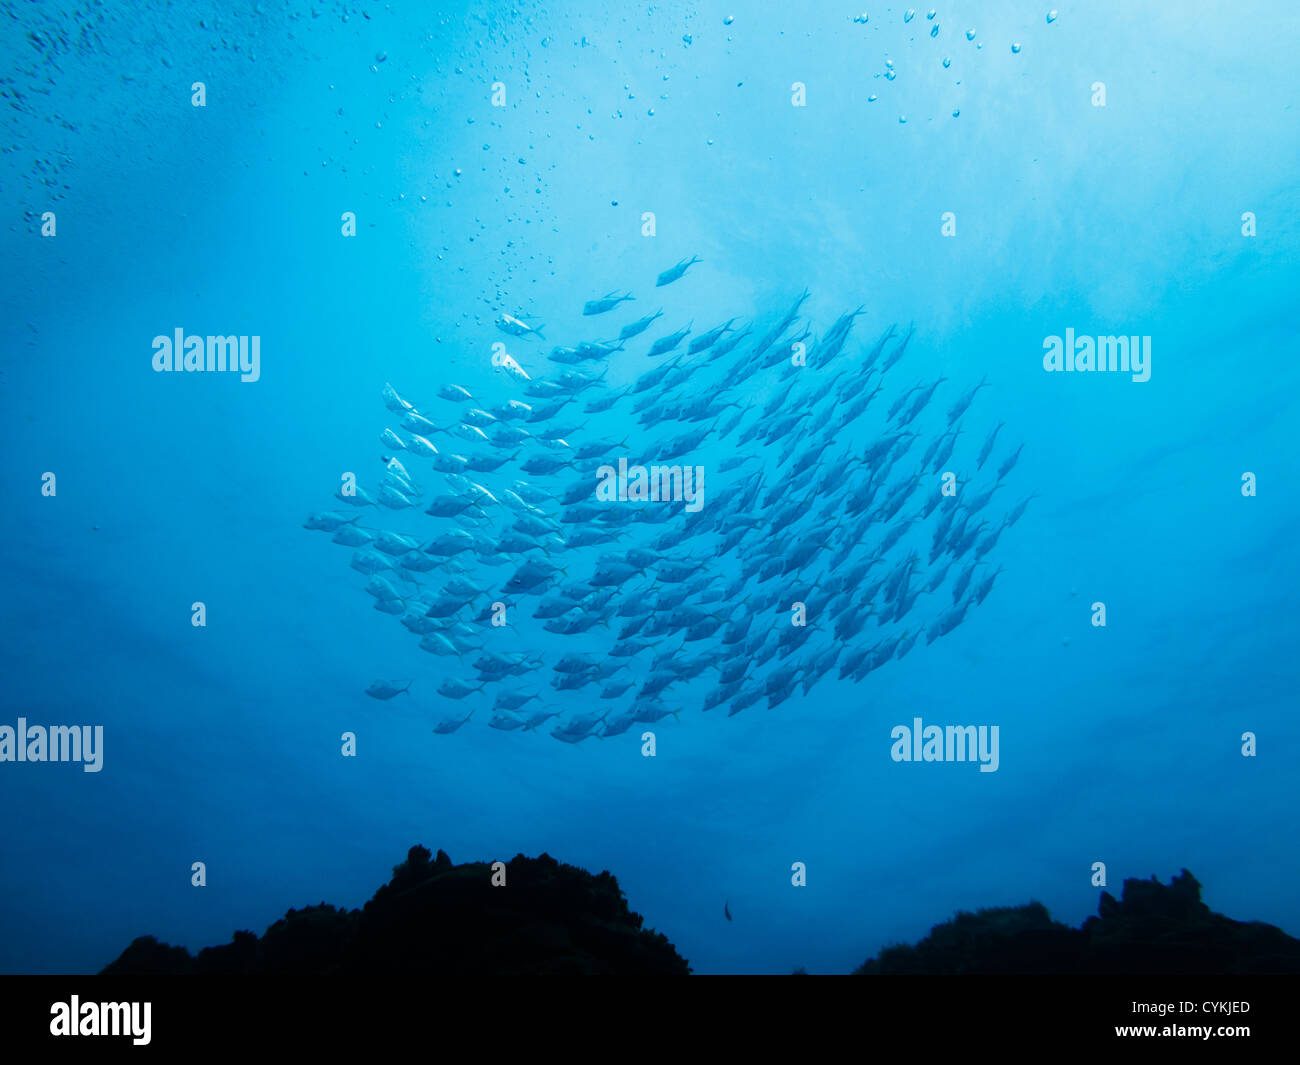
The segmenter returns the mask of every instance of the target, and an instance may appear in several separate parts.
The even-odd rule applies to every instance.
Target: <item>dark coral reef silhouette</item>
[[[493,887],[491,865],[482,862],[457,865],[441,850],[436,857],[417,845],[362,909],[351,911],[324,904],[289,911],[260,936],[239,930],[226,945],[205,948],[195,955],[146,935],[135,939],[103,974],[337,974],[341,975],[688,974],[691,968],[662,934],[643,928],[642,916],[630,910],[615,878],[607,872],[595,875],[542,854],[535,859],[519,855],[506,864],[506,887]],[[1126,879],[1119,901],[1103,890],[1097,914],[1075,929],[1053,920],[1042,903],[959,912],[917,943],[888,946],[856,970],[857,974],[1025,974],[1194,975],[1300,973],[1300,941],[1269,924],[1237,921],[1213,912],[1201,899],[1201,884],[1185,869],[1170,881]]]
[[[1126,879],[1120,901],[1103,890],[1097,914],[1075,929],[1053,920],[1042,903],[958,913],[953,919],[933,927],[929,935],[916,944],[888,946],[858,969],[857,974],[1025,974],[1194,975],[1300,973],[1300,941],[1269,924],[1237,921],[1211,911],[1201,899],[1201,884],[1185,869],[1167,885],[1152,880]]]
[[[136,938],[103,974],[423,974],[436,975],[579,974],[689,974],[689,966],[663,935],[643,928],[641,916],[630,910],[614,876],[605,871],[596,876],[543,854],[534,859],[519,855],[506,864],[506,886],[494,887],[489,863],[454,864],[442,850],[433,858],[425,847],[416,846],[361,910],[347,910],[324,904],[289,911],[260,937],[248,931],[236,932],[229,944],[202,949],[196,956],[147,936]]]

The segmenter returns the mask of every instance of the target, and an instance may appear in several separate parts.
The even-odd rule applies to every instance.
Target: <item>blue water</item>
[[[1039,900],[1071,924],[1096,910],[1093,862],[1105,862],[1108,883],[1192,869],[1213,909],[1299,931],[1297,819],[1296,423],[1300,16],[1285,4],[1064,4],[1000,3],[917,9],[819,4],[654,4],[614,15],[585,4],[319,5],[301,16],[212,4],[15,7],[4,31],[4,312],[0,317],[0,476],[11,513],[1,527],[4,723],[103,725],[103,768],[0,762],[0,971],[94,971],[144,932],[197,950],[307,903],[361,904],[416,841],[466,862],[540,853],[616,875],[631,904],[701,972],[845,972],[891,941],[916,939],[955,910]],[[538,378],[550,347],[613,334],[581,304],[614,289],[636,294],[614,326],[664,305],[666,317],[609,363],[617,387],[648,369],[647,342],[693,319],[700,331],[736,315],[764,327],[804,289],[815,334],[861,304],[847,361],[894,323],[917,328],[893,388],[947,377],[931,416],[983,378],[959,457],[1005,421],[995,461],[1026,444],[998,506],[1037,494],[989,559],[1004,568],[990,596],[952,632],[869,674],[729,716],[696,708],[709,686],[693,681],[681,719],[656,724],[657,755],[643,758],[639,732],[576,744],[486,727],[487,710],[451,736],[430,729],[458,708],[435,688],[472,671],[424,653],[396,619],[373,610],[345,549],[301,524],[331,507],[344,470],[377,487],[386,381],[430,411],[440,385],[463,384],[485,406],[524,396],[489,360],[499,340]],[[260,335],[261,379],[152,371],[152,338],[173,332]],[[1000,727],[1000,767],[893,761],[890,731],[914,719]],[[1151,377],[1043,372],[1043,339],[1066,332],[1151,336]],[[600,424],[640,460],[670,431],[615,415]],[[547,343],[505,337],[492,323],[501,310],[544,320]],[[531,628],[519,644],[548,658],[589,645]],[[375,678],[415,678],[411,693],[380,703],[363,692]],[[776,387],[768,370],[742,387],[744,404],[763,407]],[[655,275],[692,254],[702,259],[682,280],[655,291]],[[693,460],[714,468],[738,449],[712,439]],[[591,689],[549,699],[569,712],[591,709]],[[340,235],[342,212],[356,212],[357,236]],[[417,512],[387,527],[431,528]]]

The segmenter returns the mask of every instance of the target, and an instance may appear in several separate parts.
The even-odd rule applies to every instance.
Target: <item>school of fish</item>
[[[383,472],[374,489],[344,485],[335,496],[347,509],[314,514],[304,524],[348,549],[376,610],[390,614],[448,668],[436,690],[451,712],[434,725],[435,734],[454,733],[477,714],[496,730],[544,730],[564,743],[615,736],[695,707],[734,715],[763,701],[772,709],[829,676],[853,682],[954,630],[989,595],[1001,570],[987,561],[1005,530],[1020,520],[1032,495],[997,515],[991,507],[1024,447],[999,448],[1000,424],[981,437],[962,427],[984,381],[964,388],[945,409],[933,402],[946,379],[908,382],[899,368],[914,333],[890,327],[869,342],[850,340],[863,308],[844,313],[819,337],[800,316],[807,290],[786,307],[742,325],[733,317],[702,333],[682,322],[639,354],[627,347],[665,315],[662,308],[622,325],[615,338],[551,349],[552,375],[531,374],[510,353],[493,356],[520,396],[484,410],[466,389],[449,383],[419,409],[386,384],[382,401],[397,423],[381,432]],[[691,464],[705,469],[704,505],[598,499],[598,470],[622,459],[641,465]],[[494,323],[501,334],[543,344],[541,327],[503,311]],[[403,512],[431,517],[434,525],[419,536],[383,528],[387,515]],[[609,315],[636,297],[615,291],[585,302],[584,317]],[[630,385],[613,390],[604,377],[616,359],[644,369]],[[375,680],[365,693],[382,702],[408,692],[412,684]],[[655,289],[680,281],[699,260],[692,256],[657,275]]]

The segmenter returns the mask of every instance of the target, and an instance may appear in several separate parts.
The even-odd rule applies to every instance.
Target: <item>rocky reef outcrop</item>
[[[608,871],[595,875],[542,854],[534,859],[519,855],[497,870],[487,863],[454,864],[442,850],[434,855],[417,845],[360,911],[323,904],[289,911],[260,937],[249,931],[237,931],[229,944],[205,948],[195,955],[149,936],[137,937],[103,974],[338,974],[342,975],[689,974],[690,967],[663,935],[643,928],[642,916],[630,910],[615,878]]]
[[[1300,973],[1300,941],[1274,926],[1258,922],[1240,922],[1214,912],[1201,899],[1201,884],[1185,869],[1167,885],[1156,880],[1126,879],[1119,901],[1103,890],[1098,913],[1076,929],[1053,920],[1041,903],[957,913],[953,919],[933,927],[929,935],[915,944],[888,946],[855,971],[859,974],[1147,974],[1176,975]]]

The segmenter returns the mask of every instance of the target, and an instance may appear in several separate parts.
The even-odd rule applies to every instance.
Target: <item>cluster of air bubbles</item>
[[[930,31],[931,38],[937,38],[941,26],[937,21],[937,10],[932,8],[927,11],[926,17],[932,24]],[[894,81],[898,75],[893,60],[886,59],[884,74],[885,80]],[[902,15],[904,24],[913,22],[917,12],[915,8],[907,8]],[[1023,46],[1020,41],[1014,41],[1009,44],[1012,54],[1017,55],[1021,54]],[[977,35],[975,27],[964,31],[967,42],[975,42]],[[1046,21],[1049,25],[1057,20],[1058,12],[1055,8],[1046,13]],[[853,17],[852,22],[859,24],[867,24],[868,16],[866,12]],[[943,69],[951,68],[951,57],[945,56],[942,60]],[[878,98],[876,94],[871,94],[868,98],[868,102],[875,102]],[[906,124],[906,115],[899,115],[899,124]],[[960,109],[952,111],[952,117],[957,118],[960,114]],[[983,46],[982,42],[976,42],[976,48],[982,50]]]

